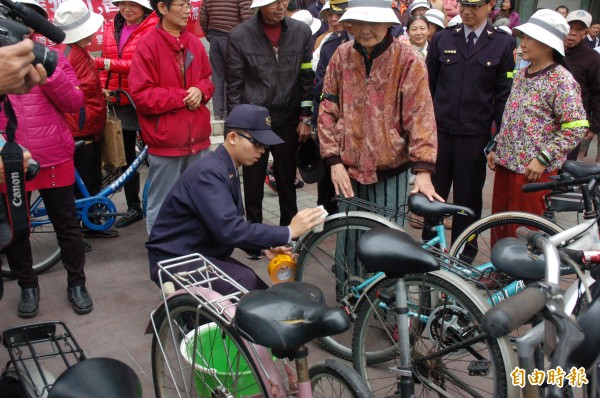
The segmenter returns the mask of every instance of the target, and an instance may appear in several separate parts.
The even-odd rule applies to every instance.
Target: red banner
[[[84,0],[90,9],[94,12],[103,15],[107,24],[112,22],[114,16],[118,11],[118,7],[112,4],[110,0]],[[199,22],[200,8],[202,4],[202,0],[191,0],[192,8],[187,27],[188,31],[199,37],[203,37],[204,35],[200,27]],[[92,42],[88,47],[89,52],[101,52],[104,30],[104,25],[97,33]],[[49,19],[53,20],[55,9],[65,0],[38,0],[46,9],[49,15]],[[52,43],[41,35],[36,35],[36,40],[42,44],[51,46],[55,43]]]

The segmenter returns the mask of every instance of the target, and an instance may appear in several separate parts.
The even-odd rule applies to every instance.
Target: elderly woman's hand
[[[537,159],[534,158],[527,166],[524,174],[528,182],[534,182],[538,181],[542,174],[545,170],[546,167],[540,163]]]
[[[419,171],[416,175],[414,186],[414,189],[409,193],[414,194],[421,193],[425,195],[430,201],[436,200],[441,202],[445,202],[445,200],[437,194],[433,185],[431,181],[431,174],[426,171]]]
[[[487,161],[487,166],[488,166],[490,170],[495,171],[496,167],[495,160],[495,153],[496,152],[492,151],[488,153],[486,157]]]
[[[353,197],[354,195],[351,184],[349,175],[344,165],[342,163],[331,166],[331,177],[333,184],[335,188],[336,195],[342,195],[345,197]]]

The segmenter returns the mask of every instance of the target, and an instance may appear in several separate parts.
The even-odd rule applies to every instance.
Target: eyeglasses
[[[191,9],[191,3],[189,2],[183,2],[185,3],[177,4],[172,4],[170,5],[175,6],[182,7],[184,9]]]
[[[269,147],[269,145],[265,144],[262,143],[255,139],[256,138],[250,137],[239,133],[235,133],[239,136],[244,138],[250,142],[257,148],[261,148],[268,149]]]

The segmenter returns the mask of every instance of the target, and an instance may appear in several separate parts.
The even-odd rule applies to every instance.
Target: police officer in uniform
[[[512,84],[512,74],[515,64],[513,54],[515,43],[511,36],[495,28],[488,22],[487,17],[496,0],[459,0],[459,11],[463,22],[455,27],[438,32],[431,41],[426,60],[438,132],[438,153],[435,173],[431,178],[437,193],[446,200],[454,183],[453,202],[473,209],[479,219],[482,211],[482,192],[486,176],[486,160],[484,149],[491,138],[493,124],[499,129],[505,104]],[[459,236],[468,225],[476,220],[466,217],[456,217],[453,221],[452,240]],[[424,228],[424,238],[428,238],[432,233],[429,228]]]

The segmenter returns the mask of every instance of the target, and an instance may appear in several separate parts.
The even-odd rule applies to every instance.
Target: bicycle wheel
[[[345,306],[350,313],[354,312],[355,298],[348,296],[350,287],[359,285],[371,275],[367,275],[355,255],[357,241],[363,233],[375,227],[389,226],[375,220],[360,217],[350,216],[326,222],[323,231],[319,233],[313,233],[302,242],[297,260],[296,271],[296,280],[313,284],[321,289],[325,297],[325,302],[331,305]],[[352,359],[351,345],[352,341],[352,335],[351,330],[338,335],[322,338],[318,340],[326,350],[341,358],[348,360]]]
[[[481,335],[480,324],[483,314],[478,305],[474,302],[457,286],[434,274],[420,275],[412,275],[405,277],[410,320],[409,325],[412,371],[415,382],[416,396],[440,396],[439,391],[447,391],[451,396],[476,397],[507,397],[507,368],[511,367],[512,361],[508,356],[512,349],[507,337],[490,342],[483,340],[453,350],[448,348],[467,339]],[[387,306],[376,297],[377,289],[373,289],[367,300],[363,300],[355,326],[353,344],[355,370],[366,380],[376,397],[387,397],[397,392],[397,382],[398,372],[394,370],[399,364],[397,320],[392,306]],[[382,282],[381,289],[387,290],[389,294],[395,294],[395,280],[389,279]],[[372,355],[377,354],[379,363],[368,364],[367,354],[371,356],[370,361],[374,363]],[[421,360],[424,356],[436,354],[432,358]],[[450,349],[444,354],[443,349]]]
[[[315,364],[309,368],[309,372],[314,398],[332,398],[336,397],[343,398],[351,397],[360,398],[367,398],[372,396],[366,384],[353,369],[338,361],[332,359],[328,359],[323,362]]]
[[[30,214],[30,240],[33,262],[33,269],[37,274],[41,274],[51,268],[61,260],[61,254],[56,235],[53,225],[50,223],[47,215],[37,216],[35,214],[36,209],[43,209],[43,203],[36,204],[38,193],[37,191],[32,194],[31,203],[35,205]],[[0,250],[0,258],[2,262],[1,271],[3,277],[13,278],[14,276],[10,270],[4,250]]]
[[[199,300],[188,294],[171,297],[165,306],[153,314],[153,322],[156,327],[152,342],[152,370],[156,398],[177,397],[238,397],[259,395],[268,396],[258,371],[238,333],[230,326],[222,324],[203,308],[199,308]],[[190,363],[195,355],[195,367]],[[194,343],[196,324],[198,332]]]
[[[467,228],[453,243],[449,251],[450,256],[458,257],[462,260],[474,265],[479,265],[489,263],[492,248],[496,241],[504,237],[516,237],[515,232],[517,228],[523,226],[533,230],[537,230],[548,234],[553,235],[563,230],[560,226],[542,217],[533,214],[522,212],[503,212],[488,216],[479,220]]]

